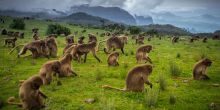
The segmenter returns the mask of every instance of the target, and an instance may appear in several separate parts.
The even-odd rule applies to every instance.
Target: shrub
[[[130,31],[130,34],[138,34],[142,31],[141,30],[140,28],[135,26],[132,26],[128,28],[128,31]]]
[[[162,90],[166,90],[167,86],[167,83],[164,76],[162,75],[159,76],[159,81],[160,89]]]
[[[177,65],[176,63],[172,62],[170,62],[170,72],[172,76],[176,77],[180,75],[181,74],[181,70]]]
[[[66,27],[62,26],[58,24],[52,24],[48,25],[48,26],[46,34],[48,35],[52,34],[56,34],[60,35],[61,34],[65,34],[66,37],[67,35],[71,34],[70,29]]]
[[[158,90],[153,89],[149,89],[146,94],[145,97],[145,101],[147,106],[150,107],[154,107],[156,105],[158,98]]]
[[[180,56],[180,53],[177,53],[176,58],[180,58],[181,54]]]
[[[15,29],[20,29],[21,30],[25,29],[25,24],[23,19],[14,19],[10,25],[9,26],[10,28]]]

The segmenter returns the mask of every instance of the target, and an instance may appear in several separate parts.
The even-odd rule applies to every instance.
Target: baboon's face
[[[32,89],[37,90],[39,89],[42,84],[43,86],[43,82],[42,79],[38,76],[34,76],[30,79],[31,81],[31,83]]]
[[[57,73],[61,73],[60,72],[61,65],[60,62],[55,62],[52,67],[52,70]]]
[[[204,61],[203,61],[205,65],[210,66],[211,66],[212,62],[210,59],[205,58]]]

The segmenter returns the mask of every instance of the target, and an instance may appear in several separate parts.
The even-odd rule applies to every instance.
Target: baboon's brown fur
[[[144,36],[140,36],[140,34],[136,39],[136,43],[134,44],[139,44],[140,45],[144,44]]]
[[[175,36],[173,37],[172,38],[172,42],[173,44],[178,42],[179,38],[180,37]]]
[[[121,43],[127,44],[128,42],[128,36],[119,36],[119,39],[123,42]]]
[[[23,82],[20,87],[19,90],[20,103],[13,102],[13,100],[9,98],[8,101],[9,104],[12,104],[21,105],[24,110],[31,110],[35,109],[34,110],[43,108],[44,106],[43,98],[47,98],[48,97],[39,90],[40,86],[42,86],[43,82],[41,78],[38,76],[33,76]]]
[[[63,77],[75,75],[76,77],[77,75],[72,69],[72,64],[71,63],[72,59],[72,55],[70,54],[66,54],[64,57],[59,60],[59,61],[61,65],[61,69],[59,74],[58,72],[59,76],[59,77]]]
[[[5,41],[5,45],[3,46],[10,46],[10,43],[12,47],[15,47],[15,44],[17,40],[17,37],[12,37],[14,38],[6,38]]]
[[[68,36],[64,39],[66,40],[66,44],[68,45],[74,43],[74,36]]]
[[[34,40],[40,40],[38,33],[33,33],[33,36],[32,36]]]
[[[61,66],[62,66],[60,62],[58,61],[60,60],[52,60],[54,61],[49,61],[45,63],[44,63],[39,72],[39,74],[42,80],[43,80],[43,84],[50,84],[50,83],[52,80],[52,76],[53,74],[57,74],[59,75],[61,71]]]
[[[58,47],[57,46],[56,39],[53,37],[49,37],[51,38],[47,38],[45,39],[47,47],[48,47],[49,51],[49,56],[53,57],[57,57]]]
[[[107,88],[119,90],[124,91],[140,92],[144,91],[144,84],[148,84],[152,88],[153,85],[152,84],[148,79],[149,75],[152,73],[153,67],[150,65],[144,64],[146,65],[142,65],[134,67],[133,69],[129,71],[126,79],[126,87],[123,89],[116,88],[106,85],[103,86],[103,88]]]
[[[206,71],[207,67],[211,66],[212,62],[210,59],[206,58],[202,59],[195,64],[193,70],[193,78],[196,80],[206,80],[210,78],[206,75]]]
[[[84,44],[84,41],[82,41],[86,38],[84,36],[80,36],[82,37],[79,37],[78,42],[78,44]]]
[[[93,34],[88,34],[89,39],[88,42],[88,43],[91,42],[97,42],[97,39],[95,35]]]
[[[136,53],[136,57],[137,63],[141,63],[143,60],[147,62],[148,60],[151,64],[152,63],[151,59],[147,56],[146,55],[148,52],[149,54],[152,49],[152,46],[150,45],[143,45],[145,46],[141,46],[137,49]]]
[[[94,42],[90,42],[86,44],[81,44],[77,45],[74,49],[73,47],[72,54],[73,56],[77,56],[78,60],[78,62],[81,62],[81,55],[84,55],[84,62],[86,62],[87,54],[90,52],[92,52],[93,56],[100,62],[102,61],[97,57],[96,52],[96,47],[97,43],[93,41]]]
[[[119,53],[117,52],[112,52],[108,57],[107,63],[108,61],[108,66],[119,66],[118,59],[119,57]]]

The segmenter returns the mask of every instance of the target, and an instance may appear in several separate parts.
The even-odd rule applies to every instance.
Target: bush
[[[130,34],[139,34],[141,31],[141,29],[135,26],[132,26],[128,28],[128,31],[130,31]]]
[[[177,65],[176,63],[172,62],[170,62],[170,72],[172,76],[176,77],[180,75],[181,74],[181,70]]]
[[[71,34],[70,29],[66,27],[62,26],[58,24],[52,24],[48,25],[48,28],[46,33],[47,35],[54,34],[60,35],[61,34],[65,34],[66,36],[70,34]]]
[[[14,19],[10,25],[8,26],[13,29],[19,29],[21,30],[25,29],[25,25],[24,20],[20,19]]]

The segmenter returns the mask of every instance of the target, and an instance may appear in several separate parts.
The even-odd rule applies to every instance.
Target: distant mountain
[[[103,25],[104,22],[104,25],[111,24],[115,23],[111,21],[103,18],[94,16],[81,12],[76,12],[78,13],[74,13],[68,16],[56,19],[59,21],[61,21],[77,24],[92,25],[100,26]]]
[[[81,5],[77,6],[72,6],[69,12],[70,13],[82,12],[86,13],[90,15],[97,16],[103,18],[108,19],[115,22],[120,23],[122,23],[132,25],[136,25],[136,21],[134,17],[131,14],[124,10],[120,8],[116,7],[110,7],[94,6],[84,5]]]
[[[181,28],[168,24],[163,25],[157,24],[149,24],[151,25],[141,26],[141,28],[142,30],[147,32],[147,31],[151,30],[155,30],[161,34],[163,34],[168,35],[166,34],[171,35],[190,35],[192,34],[185,29]]]
[[[136,16],[135,14],[135,17],[137,25],[141,25],[139,26],[144,25],[146,25],[153,24],[153,20],[152,17],[148,16],[149,17],[140,16]]]

